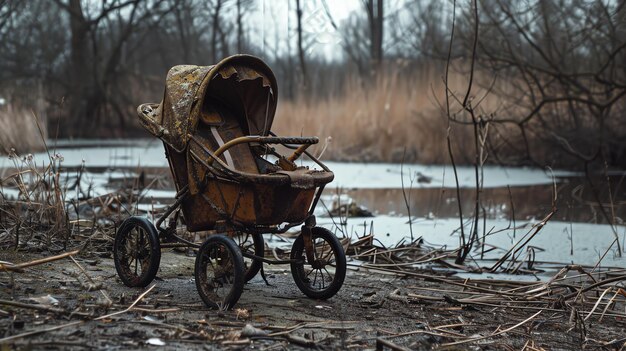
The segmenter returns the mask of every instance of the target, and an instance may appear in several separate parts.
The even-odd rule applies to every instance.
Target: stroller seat
[[[218,103],[207,99],[201,111],[200,120],[197,136],[205,141],[213,152],[228,142],[237,138],[245,135],[241,127],[241,123],[234,113]],[[220,157],[226,164],[236,170],[253,174],[259,174],[259,169],[256,164],[254,156],[248,144],[239,144],[225,151]]]
[[[289,185],[294,188],[305,189],[312,189],[319,185],[331,182],[334,176],[332,172],[328,172],[308,169],[307,167],[296,167],[292,169],[284,169],[266,160],[254,152],[254,147],[246,143],[233,146],[225,151],[219,158],[222,162],[233,170],[250,178],[251,182],[267,183],[279,185]],[[216,100],[206,99],[201,111],[200,119],[195,138],[211,151],[215,152],[218,148],[237,138],[247,135],[244,131],[245,125],[242,118],[237,117],[237,112],[228,108]],[[262,177],[255,177],[255,175],[262,175]]]

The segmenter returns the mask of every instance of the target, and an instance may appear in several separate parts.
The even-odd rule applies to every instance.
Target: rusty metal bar
[[[179,236],[175,234],[171,234],[171,237],[178,242],[186,245],[182,245],[188,247],[199,248],[201,245],[187,240],[182,238]],[[166,243],[162,245],[166,245],[168,243]],[[166,246],[160,246],[163,247],[168,247]]]
[[[320,185],[317,190],[313,201],[311,206],[309,210],[309,216],[312,216],[319,200],[325,187],[325,185]]]
[[[314,268],[318,268],[319,264],[315,257],[314,247],[312,235],[312,230],[316,225],[316,219],[314,215],[310,215],[305,221],[304,224],[301,228],[301,233],[303,241],[307,262]]]
[[[316,157],[311,154],[307,151],[305,150],[303,153],[318,165],[325,171],[330,172],[331,170],[320,160]],[[285,144],[281,144],[285,147],[289,149],[294,150],[296,149],[296,147],[291,145]],[[276,136],[276,134],[269,130],[268,134],[272,136]]]
[[[287,158],[288,161],[293,162],[297,160],[306,150],[311,144],[305,144],[301,145],[294,151],[292,155]]]
[[[156,224],[156,228],[160,231],[164,231],[166,229],[161,228],[161,225],[165,219],[179,207],[182,203],[189,193],[188,187],[187,189],[183,188],[185,191],[181,194],[180,195],[172,205],[168,207],[164,214],[157,220]]]
[[[300,264],[304,263],[302,259],[298,259],[278,260],[270,259],[263,257],[254,255],[250,253],[242,251],[242,256],[248,258],[261,261],[268,264],[289,264],[293,263]]]
[[[263,174],[256,174],[234,170],[217,157],[210,151],[197,141],[195,141],[207,154],[211,159],[207,161],[204,160],[192,150],[190,150],[190,154],[199,162],[206,167],[211,172],[221,174],[225,177],[229,177],[234,180],[240,183],[249,183],[254,181],[251,179],[256,179],[262,182],[272,183],[277,185],[289,183],[289,177],[285,175],[284,177],[276,174],[269,175]],[[223,169],[218,169],[212,166],[212,161],[216,161]]]
[[[316,137],[305,138],[299,137],[279,137],[257,136],[243,136],[231,140],[227,142],[221,146],[214,152],[214,156],[217,157],[221,156],[225,151],[234,146],[245,143],[250,143],[254,142],[262,144],[299,144],[308,145],[317,144],[320,140]]]
[[[188,244],[180,242],[177,242],[173,243],[161,243],[160,246],[161,249],[165,248],[169,248],[188,247],[193,247]]]

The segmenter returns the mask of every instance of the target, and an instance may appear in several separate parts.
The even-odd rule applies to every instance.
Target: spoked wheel
[[[262,266],[263,261],[245,257],[246,253],[254,255],[259,257],[263,257],[265,252],[263,237],[262,233],[253,233],[237,232],[233,239],[242,252],[244,264],[245,282],[250,280],[258,273]]]
[[[320,227],[314,227],[312,230],[312,238],[314,249],[315,263],[312,264],[306,261],[306,254],[304,248],[304,241],[302,235],[298,236],[292,247],[291,255],[291,259],[297,260],[301,263],[291,263],[291,271],[295,282],[299,289],[306,295],[312,298],[321,299],[327,299],[335,295],[341,287],[344,281],[346,273],[346,257],[342,246],[338,239],[329,231]]]
[[[208,307],[216,309],[231,309],[236,303],[240,297],[245,283],[244,276],[244,266],[241,252],[233,240],[223,235],[211,235],[202,245],[198,252],[195,263],[195,279],[198,292],[204,302]]]
[[[116,234],[113,251],[114,251],[114,261],[117,272],[124,284],[130,287],[146,287],[155,277],[159,267],[161,254],[157,230],[151,222],[145,218],[141,217],[131,217],[123,221]]]

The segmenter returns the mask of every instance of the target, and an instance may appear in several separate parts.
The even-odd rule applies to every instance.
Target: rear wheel
[[[306,295],[312,298],[321,299],[327,299],[335,295],[341,287],[344,281],[346,273],[346,257],[342,246],[338,239],[329,231],[320,227],[315,227],[311,229],[315,260],[313,264],[307,262],[306,255],[304,248],[304,241],[302,235],[298,236],[292,247],[291,255],[291,259],[300,261],[297,263],[291,263],[291,270],[294,281],[300,290]]]
[[[202,245],[198,252],[195,263],[195,278],[196,286],[200,296],[206,305],[211,308],[224,310],[232,308],[241,296],[245,282],[244,277],[244,267],[241,252],[233,240],[223,235],[211,235]]]
[[[113,251],[115,266],[118,274],[123,283],[130,287],[146,287],[155,277],[159,267],[161,254],[159,241],[157,231],[153,224],[145,218],[141,217],[131,217],[123,221],[116,234]]]
[[[262,233],[253,233],[237,232],[233,239],[242,252],[244,264],[245,279],[246,283],[256,276],[262,267],[263,261],[245,257],[245,254],[251,254],[259,257],[263,257],[265,252],[263,237]]]

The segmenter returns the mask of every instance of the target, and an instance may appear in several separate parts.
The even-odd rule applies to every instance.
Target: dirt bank
[[[0,328],[3,340],[0,348],[37,349],[229,349],[371,349],[376,347],[377,339],[383,339],[397,346],[412,349],[450,348],[455,349],[577,349],[582,346],[618,349],[624,346],[624,319],[605,315],[601,321],[594,316],[586,321],[575,309],[535,308],[527,305],[502,307],[460,303],[459,299],[472,295],[470,291],[443,283],[369,272],[350,271],[344,286],[337,296],[327,301],[309,300],[297,289],[286,266],[265,266],[269,286],[258,276],[249,283],[235,309],[231,311],[207,310],[201,302],[192,279],[194,257],[165,250],[159,273],[152,289],[141,298],[137,298],[147,290],[126,288],[116,276],[111,258],[77,257],[78,265],[68,258],[26,269],[22,272],[0,272]],[[1,261],[22,262],[42,257],[38,255],[3,252],[0,256]],[[136,301],[134,309],[126,310]],[[32,335],[19,336],[34,331]]]

